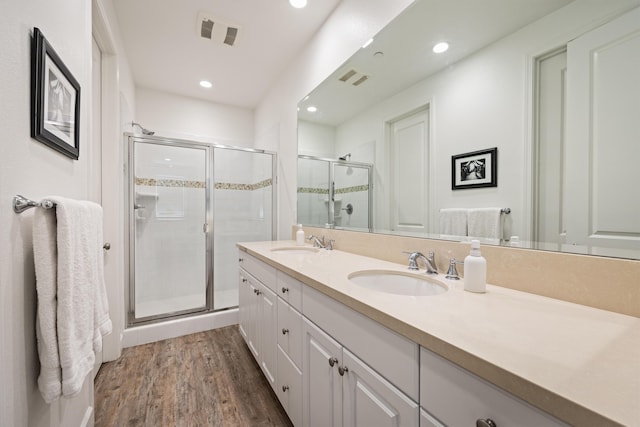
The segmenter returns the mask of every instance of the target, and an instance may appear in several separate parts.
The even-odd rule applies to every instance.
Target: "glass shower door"
[[[298,222],[302,224],[323,227],[327,224],[333,223],[329,214],[330,200],[330,184],[331,162],[328,160],[302,156],[298,156],[298,183],[297,196]]]
[[[213,234],[214,249],[213,264],[214,279],[213,284],[213,310],[219,310],[238,306],[237,260],[238,256],[237,242],[273,240],[275,236],[275,193],[274,188],[275,166],[275,154],[247,149],[237,149],[225,147],[214,147]]]
[[[371,211],[371,166],[367,165],[360,165],[353,163],[343,162],[345,163],[334,163],[333,172],[333,178],[334,186],[333,190],[334,221],[335,227],[344,228],[351,230],[370,231],[372,222]]]
[[[132,146],[133,168],[131,199],[132,264],[133,268],[129,307],[133,314],[130,318],[132,323],[205,310],[207,306],[208,265],[206,224],[207,220],[207,182],[209,149],[203,146],[135,140]]]

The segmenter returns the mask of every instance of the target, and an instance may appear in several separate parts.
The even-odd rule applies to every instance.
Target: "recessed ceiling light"
[[[307,0],[289,0],[290,5],[294,7],[295,8],[304,8],[307,4]]]
[[[441,42],[434,45],[433,50],[434,53],[442,53],[448,50],[449,46],[449,44],[445,42]]]
[[[309,106],[308,108],[307,106],[307,111],[313,113],[317,111],[317,108],[314,106]]]
[[[369,46],[374,40],[375,39],[371,38],[361,47],[364,48],[365,48]]]
[[[206,80],[203,80],[199,82],[200,86],[207,89],[212,87],[212,83]]]

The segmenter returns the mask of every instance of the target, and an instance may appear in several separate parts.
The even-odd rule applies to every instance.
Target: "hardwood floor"
[[[245,344],[236,325],[219,329],[124,349],[120,360],[104,363],[95,379],[95,427],[126,426],[293,426]]]

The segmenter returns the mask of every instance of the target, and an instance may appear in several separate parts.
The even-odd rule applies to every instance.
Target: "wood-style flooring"
[[[237,325],[125,349],[119,360],[103,364],[95,380],[95,427],[126,426],[293,426],[287,416],[239,333]]]

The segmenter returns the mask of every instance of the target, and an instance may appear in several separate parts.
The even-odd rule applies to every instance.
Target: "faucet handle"
[[[333,239],[329,239],[326,244],[325,249],[328,250],[333,250],[333,245],[335,242],[335,240]]]
[[[402,253],[410,255],[409,256],[409,264],[408,269],[411,270],[419,270],[419,267],[417,263],[417,259],[421,256],[425,256],[424,255],[417,251],[410,252],[406,251],[402,251]]]
[[[456,264],[461,264],[465,263],[461,261],[457,261],[455,258],[451,258],[449,268],[445,277],[445,278],[453,280],[458,280],[460,279],[459,275],[457,271]]]

